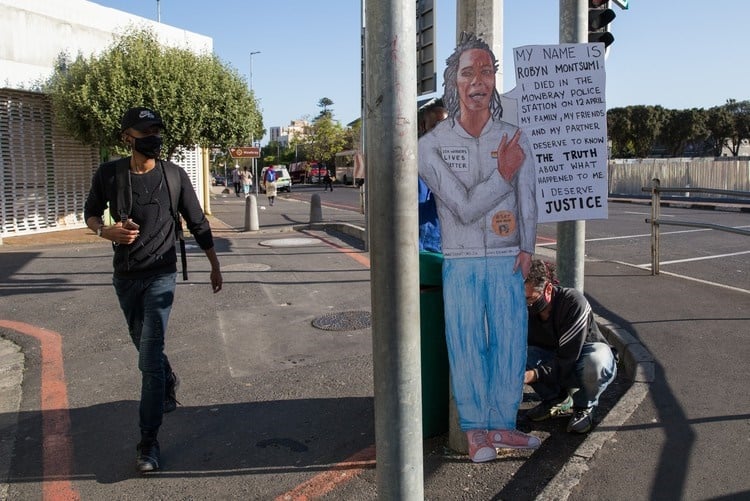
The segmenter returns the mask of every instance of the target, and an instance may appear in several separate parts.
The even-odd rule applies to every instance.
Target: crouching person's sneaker
[[[592,417],[593,408],[574,408],[573,415],[567,426],[567,431],[581,434],[589,432],[593,425],[593,415]]]
[[[489,443],[486,430],[470,430],[466,432],[469,446],[469,455],[472,461],[476,463],[491,461],[497,459],[497,450]]]
[[[147,473],[159,470],[160,468],[160,452],[159,445],[157,440],[142,440],[137,446],[137,455],[136,466],[138,471],[142,473]]]
[[[179,388],[180,381],[177,375],[173,371],[166,377],[165,388],[165,397],[163,407],[163,412],[168,413],[173,411],[176,409],[179,402],[176,398],[176,393]]]
[[[489,431],[488,436],[490,443],[496,448],[527,449],[537,449],[541,444],[541,440],[535,436],[523,433],[517,430],[508,429],[506,430],[493,430]]]
[[[571,408],[573,403],[571,397],[567,396],[564,400],[556,402],[554,401],[543,401],[526,412],[526,416],[532,421],[539,422],[555,417],[568,412]]]

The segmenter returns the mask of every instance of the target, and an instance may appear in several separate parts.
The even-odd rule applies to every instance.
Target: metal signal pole
[[[576,221],[566,221],[557,223],[557,245],[556,262],[559,279],[562,286],[571,287],[583,292],[584,288],[585,225],[584,219]],[[586,43],[588,39],[588,0],[560,0],[559,9],[559,43]]]
[[[424,497],[420,341],[420,317],[417,194],[416,56],[416,5],[414,0],[378,0],[366,2],[366,112],[364,118],[367,131],[365,149],[367,163],[368,221],[371,263],[371,292],[376,451],[377,457],[376,482],[379,499],[423,501]]]

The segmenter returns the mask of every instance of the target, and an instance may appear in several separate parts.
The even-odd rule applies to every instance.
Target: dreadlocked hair
[[[460,40],[453,53],[447,58],[443,81],[444,89],[443,101],[449,116],[454,124],[460,113],[460,102],[457,85],[457,81],[460,58],[464,51],[475,49],[486,50],[491,56],[495,73],[498,70],[499,64],[494,54],[488,44],[483,40],[472,33],[461,32]],[[497,89],[493,89],[492,97],[489,105],[491,115],[493,120],[501,120],[503,113],[503,109],[500,99],[500,95]]]

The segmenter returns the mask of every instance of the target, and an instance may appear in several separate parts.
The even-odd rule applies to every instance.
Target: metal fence
[[[53,123],[51,103],[45,94],[6,89],[0,89],[0,178],[2,185],[0,192],[0,238],[37,232],[84,227],[83,208],[92,175],[99,162],[99,153],[97,149],[77,142]]]
[[[671,219],[667,220],[660,219],[661,193],[678,193],[683,194],[687,189],[691,192],[713,196],[750,199],[750,191],[723,190],[691,187],[670,188],[662,187],[660,179],[656,178],[651,181],[651,187],[642,187],[642,191],[651,193],[652,197],[651,208],[651,218],[646,218],[646,222],[651,224],[651,275],[659,275],[660,251],[660,224],[669,225],[704,228],[750,236],[750,231],[716,224],[691,222]]]
[[[93,174],[101,161],[98,148],[80,143],[55,124],[51,103],[46,94],[10,89],[0,89],[0,180],[2,184],[0,191],[0,245],[3,238],[52,231],[85,228],[84,207]],[[196,147],[192,149],[180,149],[174,158],[187,173],[196,192],[202,194],[205,184],[203,168],[205,162],[203,149]],[[202,199],[207,205],[207,196]]]
[[[660,179],[665,186],[679,186],[686,187],[681,192],[696,193],[691,187],[700,187],[712,190],[750,191],[750,157],[718,157],[716,158],[672,158],[617,160],[609,160],[608,167],[609,193],[613,195],[623,195],[642,196],[642,187],[650,185],[652,179]],[[716,191],[705,194],[710,198],[727,198],[732,196]]]

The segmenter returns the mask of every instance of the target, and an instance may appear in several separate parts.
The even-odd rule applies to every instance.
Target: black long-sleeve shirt
[[[528,334],[528,344],[542,348],[556,353],[555,357],[548,362],[535,366],[538,376],[538,381],[542,383],[561,382],[567,379],[575,369],[575,364],[580,355],[585,342],[601,342],[609,344],[598,328],[590,305],[582,293],[575,289],[554,286],[550,307],[550,317],[544,322],[538,315],[529,315]]]
[[[176,272],[175,221],[170,210],[170,198],[161,161],[157,161],[157,165],[145,174],[131,174],[132,208],[129,216],[139,226],[139,236],[132,245],[114,245],[113,267],[115,276],[122,278],[141,278],[161,273]],[[181,167],[170,162],[163,162],[163,169],[178,169],[180,185],[169,189],[179,189],[178,211],[183,218],[188,229],[192,233],[201,249],[205,250],[213,247],[213,239],[210,227],[187,174]],[[112,215],[116,217],[119,212],[117,205],[116,161],[101,164],[94,175],[84,210],[85,219],[95,216],[101,217],[108,205]]]

